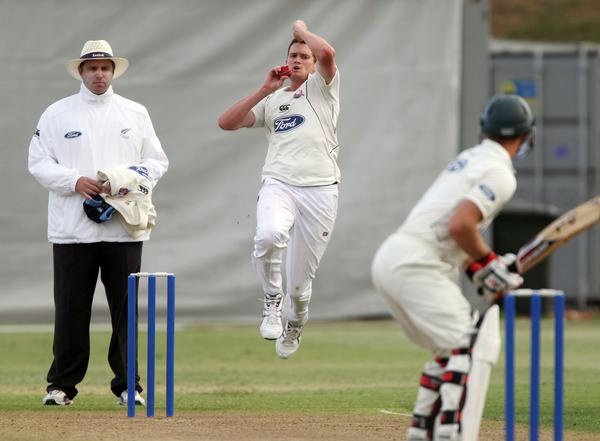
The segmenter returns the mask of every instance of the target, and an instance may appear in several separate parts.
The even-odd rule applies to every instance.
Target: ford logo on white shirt
[[[67,133],[63,136],[67,139],[70,139],[78,137],[82,135],[82,133],[78,131],[71,131]]]
[[[281,117],[274,120],[274,132],[285,132],[294,129],[302,124],[305,120],[304,116],[298,115],[289,115],[291,116]]]

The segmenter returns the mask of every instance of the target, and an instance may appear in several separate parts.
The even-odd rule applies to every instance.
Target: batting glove
[[[467,274],[478,289],[479,294],[491,300],[499,300],[505,291],[517,288],[523,284],[523,278],[518,273],[511,271],[517,258],[512,252],[499,257],[495,253],[491,252],[487,255],[478,261],[471,263],[466,270]]]

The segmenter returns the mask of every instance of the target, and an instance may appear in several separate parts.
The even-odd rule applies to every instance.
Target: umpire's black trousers
[[[127,286],[128,274],[141,270],[142,242],[98,242],[81,244],[53,244],[55,321],[54,330],[53,353],[54,358],[47,376],[49,384],[47,390],[59,389],[64,391],[70,399],[74,398],[77,393],[76,385],[84,378],[88,365],[90,353],[90,340],[89,331],[93,297],[99,273],[105,290],[111,317],[112,333],[108,354],[108,361],[115,376],[111,382],[111,389],[117,397],[126,389],[127,331]],[[137,388],[141,391],[138,383]]]

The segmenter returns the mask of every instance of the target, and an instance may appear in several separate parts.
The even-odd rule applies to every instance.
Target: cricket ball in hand
[[[281,66],[278,75],[277,73],[278,77],[287,76],[289,76],[290,70],[288,66],[286,65],[282,65],[284,66]]]

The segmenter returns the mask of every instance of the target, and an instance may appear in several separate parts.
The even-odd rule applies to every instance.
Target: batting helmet
[[[481,130],[483,134],[501,138],[511,138],[516,137],[522,134],[529,134],[534,130],[535,120],[528,104],[524,99],[517,95],[508,94],[494,96],[486,105],[480,119]]]

